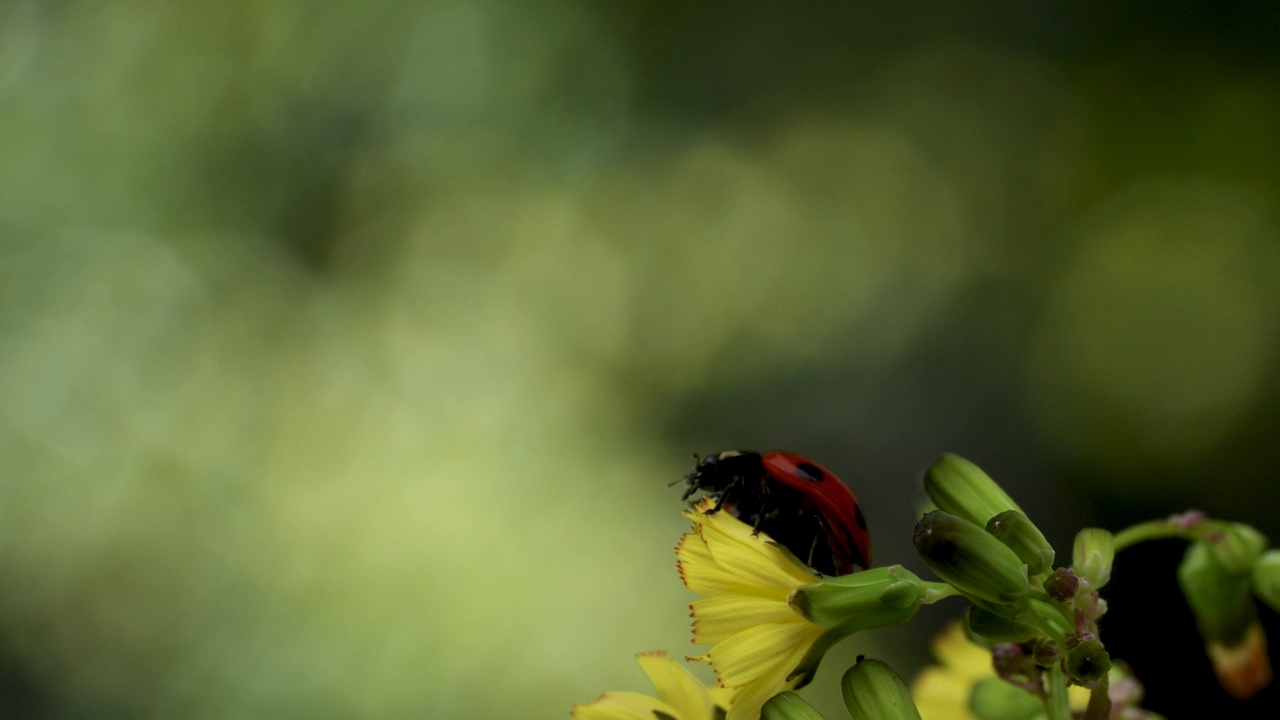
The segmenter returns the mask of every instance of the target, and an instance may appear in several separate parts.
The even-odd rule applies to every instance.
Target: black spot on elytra
[[[861,530],[866,531],[867,527],[865,519],[860,505],[855,507],[855,520],[858,526]]]
[[[825,479],[825,475],[822,469],[810,463],[802,462],[796,466],[798,475],[803,479],[815,482],[821,482]]]

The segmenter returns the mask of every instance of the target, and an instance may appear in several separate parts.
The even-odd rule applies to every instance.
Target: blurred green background
[[[1007,485],[1062,549],[1085,523],[1114,527],[1196,506],[1279,535],[1276,439],[1280,424],[1280,13],[1273,4],[995,2],[970,10],[939,4],[695,4],[616,2],[169,0],[0,0],[0,715],[17,718],[557,718],[606,689],[649,689],[630,656],[650,648],[695,655],[671,547],[686,526],[674,487],[695,451],[787,449],[811,455],[843,475],[864,501],[880,562],[922,569],[909,545],[922,470],[942,450],[966,454]],[[1187,693],[1218,693],[1171,575],[1180,548],[1161,545],[1118,564],[1107,642],[1149,682],[1150,706],[1175,716]],[[878,654],[908,675],[925,660],[924,639],[960,607],[929,608],[914,625],[845,642],[806,694],[825,709],[838,707],[835,679],[856,653]],[[1269,694],[1230,713],[1270,717]]]

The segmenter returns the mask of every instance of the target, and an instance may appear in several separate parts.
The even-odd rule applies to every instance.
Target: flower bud
[[[796,693],[789,691],[784,691],[766,702],[761,710],[761,720],[823,720],[821,714]]]
[[[1100,641],[1095,638],[1091,638],[1078,643],[1068,651],[1064,667],[1067,674],[1076,683],[1086,686],[1091,686],[1106,676],[1111,667],[1110,657]]]
[[[1049,668],[1059,661],[1061,654],[1060,649],[1056,641],[1048,637],[1042,637],[1036,641],[1032,650],[1032,656],[1036,664],[1043,668]]]
[[[1024,644],[998,643],[992,647],[992,666],[998,676],[1007,681],[1022,685],[1040,677],[1041,672],[1028,648]]]
[[[918,552],[931,570],[971,600],[999,605],[1011,603],[1025,594],[1028,584],[1025,566],[1015,553],[986,531],[970,522],[942,511],[934,511],[924,515],[914,528],[913,541]]]
[[[939,509],[965,519],[982,528],[992,516],[1007,510],[1022,511],[1011,497],[983,471],[973,463],[957,455],[947,453],[939,457],[927,471],[924,480],[925,491]]]
[[[801,615],[815,624],[851,632],[899,624],[911,619],[922,605],[921,601],[925,594],[925,586],[918,577],[900,565],[874,568],[846,575],[828,578],[822,582],[797,588],[788,599],[789,604]]]
[[[1257,561],[1267,546],[1267,540],[1260,532],[1248,525],[1237,523],[1230,523],[1222,530],[1205,539],[1221,564],[1230,572],[1249,572]]]
[[[1079,577],[1069,568],[1058,568],[1043,581],[1043,590],[1056,600],[1065,602],[1074,598],[1079,588]]]
[[[1200,633],[1207,642],[1215,642],[1230,647],[1238,644],[1257,615],[1251,596],[1251,574],[1244,572],[1230,572],[1218,559],[1215,553],[1204,542],[1192,542],[1177,570],[1178,581],[1185,597],[1195,616]]]
[[[1251,571],[1231,571],[1221,560],[1221,555],[1204,542],[1193,542],[1178,569],[1178,581],[1193,612],[1220,684],[1232,695],[1241,699],[1250,697],[1269,684],[1272,676],[1266,649],[1265,635],[1256,617],[1256,610],[1250,595],[1251,586],[1256,586],[1257,563]]]
[[[1028,575],[1037,575],[1045,572],[1052,568],[1055,552],[1039,529],[1024,514],[1010,509],[993,516],[986,524],[986,530],[1008,547],[1027,565]]]
[[[1076,575],[1087,580],[1092,590],[1098,590],[1109,581],[1114,557],[1114,540],[1111,532],[1098,528],[1087,528],[1080,531],[1076,536],[1073,547],[1072,568]]]
[[[888,665],[880,661],[869,659],[861,659],[844,674],[841,685],[843,698],[852,720],[920,720],[920,716],[903,681]]]
[[[1265,603],[1274,609],[1280,612],[1280,550],[1270,550],[1262,554],[1252,569],[1252,586],[1254,594]]]
[[[977,605],[971,605],[968,611],[967,618],[968,629],[973,634],[994,642],[1021,643],[1029,641],[1041,634],[1038,629],[1015,619],[1002,617],[987,610]]]
[[[1028,720],[1044,713],[1044,703],[1035,695],[998,677],[989,677],[978,681],[974,684],[969,701],[969,709],[981,720]]]

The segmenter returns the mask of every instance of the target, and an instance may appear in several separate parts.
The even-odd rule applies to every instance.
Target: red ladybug
[[[864,518],[855,495],[838,477],[817,463],[797,454],[784,452],[727,451],[698,460],[690,473],[683,478],[687,485],[682,500],[701,490],[717,500],[710,513],[726,508],[735,516],[774,539],[820,574],[841,575],[870,567],[870,539]]]

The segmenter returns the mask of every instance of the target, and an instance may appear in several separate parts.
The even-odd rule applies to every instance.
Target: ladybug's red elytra
[[[683,500],[700,490],[716,500],[710,513],[725,509],[782,545],[817,572],[824,575],[842,575],[869,567],[871,558],[870,537],[856,497],[843,481],[818,463],[797,454],[777,451],[762,453],[734,450],[696,459],[695,468],[683,478],[687,486]]]

